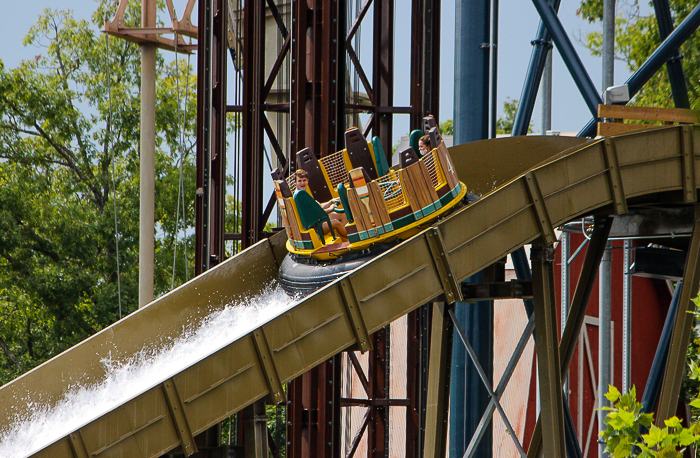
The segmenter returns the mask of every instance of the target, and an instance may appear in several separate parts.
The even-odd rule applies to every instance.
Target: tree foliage
[[[115,11],[116,0],[100,2],[91,22],[75,19],[71,12],[46,10],[27,34],[23,44],[39,49],[36,57],[8,70],[0,60],[0,383],[4,383],[107,326],[119,318],[114,202],[117,208],[121,295],[125,315],[137,308],[138,280],[140,53],[138,46],[125,40],[107,39],[98,31],[106,13]],[[156,253],[155,286],[157,295],[186,280],[186,262],[181,256],[174,276],[172,269],[177,234],[192,233],[194,210],[194,174],[195,76],[183,59],[166,65],[162,57],[157,61],[156,142]],[[127,9],[127,27],[140,24],[140,6]],[[177,210],[181,157],[186,207]],[[191,96],[185,106],[182,95],[187,86]],[[184,240],[191,245],[190,234]]]
[[[520,101],[508,98],[504,102],[503,115],[498,118],[496,124],[497,134],[504,135],[511,135],[512,133]],[[528,133],[532,133],[532,123],[528,127]]]
[[[625,62],[629,70],[634,71],[640,67],[660,44],[661,40],[657,22],[652,6],[633,1],[619,3],[616,21],[615,55],[617,59]],[[687,86],[692,109],[700,109],[700,38],[696,31],[680,48]],[[655,74],[633,100],[633,104],[643,106],[670,107],[674,106],[667,72],[665,68]],[[602,22],[602,0],[582,0],[577,14],[592,23]],[[674,26],[679,25],[698,3],[690,0],[669,0]],[[586,45],[596,57],[602,54],[602,33],[597,31],[588,34],[585,38]]]
[[[606,451],[614,458],[638,457],[643,458],[681,458],[686,447],[700,442],[700,424],[695,423],[686,428],[676,416],[664,421],[664,427],[660,428],[654,424],[654,415],[650,413],[642,413],[643,405],[637,401],[634,385],[627,394],[621,394],[615,387],[611,386],[605,396],[614,406],[602,408],[608,413],[604,422],[606,429],[599,433],[606,444]],[[696,399],[692,404],[700,404]]]

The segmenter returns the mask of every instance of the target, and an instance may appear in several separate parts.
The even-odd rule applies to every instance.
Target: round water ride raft
[[[331,282],[404,240],[416,234],[461,204],[467,194],[466,186],[459,181],[447,149],[433,118],[428,116],[424,121],[425,132],[430,138],[431,149],[421,156],[418,151],[418,139],[423,133],[415,130],[411,137],[412,146],[400,152],[398,165],[389,167],[378,137],[368,143],[356,127],[345,132],[346,149],[317,160],[309,147],[297,153],[297,169],[304,170],[308,183],[293,173],[287,180],[279,179],[279,172],[272,172],[281,216],[288,238],[286,246],[289,252],[279,271],[279,281],[289,294],[308,294]],[[331,209],[338,215],[330,215]]]

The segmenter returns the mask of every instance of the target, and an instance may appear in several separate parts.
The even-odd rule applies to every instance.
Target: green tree
[[[637,457],[642,458],[681,458],[686,447],[700,442],[700,424],[694,423],[687,428],[683,427],[680,420],[675,416],[664,421],[664,427],[660,428],[654,424],[654,414],[642,412],[643,405],[637,401],[635,386],[631,388],[629,392],[623,395],[615,387],[611,386],[605,397],[612,403],[612,407],[604,407],[603,410],[609,411],[604,422],[606,429],[599,433],[606,444],[606,451],[610,453],[613,458]],[[700,404],[697,399],[693,404]]]
[[[101,1],[91,23],[75,20],[70,12],[46,10],[26,36],[24,44],[41,49],[37,57],[8,70],[0,60],[0,383],[4,383],[89,336],[118,319],[118,290],[114,205],[116,198],[123,314],[137,309],[138,269],[139,172],[139,81],[140,53],[137,45],[123,40],[108,40],[98,30],[106,13],[115,11],[117,1]],[[157,62],[156,145],[156,259],[155,288],[158,295],[185,280],[185,260],[181,256],[173,278],[172,268],[177,235],[187,231],[184,243],[192,244],[194,173],[195,76],[185,62],[166,64],[161,56]],[[127,10],[127,27],[140,24],[140,8],[135,4]],[[181,164],[184,184],[185,217],[177,207]],[[176,90],[183,94],[186,86],[191,96],[186,105]]]
[[[504,102],[503,115],[498,118],[496,124],[497,134],[507,135],[511,135],[513,130],[514,124],[518,109],[519,101],[507,97]],[[528,133],[532,133],[532,123],[528,127]]]
[[[650,15],[648,6],[643,7],[639,2],[626,2],[619,5],[616,20],[616,36],[615,53],[616,59],[625,62],[629,70],[635,71],[643,64],[661,42],[657,21],[652,9]],[[696,31],[680,48],[680,52],[683,56],[682,60],[692,109],[700,109],[700,39]],[[669,107],[674,106],[667,72],[663,69],[655,74],[651,79],[633,99],[631,103],[640,106]],[[583,0],[577,14],[591,23],[598,23],[602,21],[602,0]],[[690,0],[670,0],[670,4],[674,25],[679,25],[698,3]],[[585,41],[586,45],[594,56],[600,56],[602,51],[602,33],[597,31],[586,34]]]

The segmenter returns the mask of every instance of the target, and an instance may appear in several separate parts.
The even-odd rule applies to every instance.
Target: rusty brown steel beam
[[[269,94],[283,64],[286,56],[290,48],[291,40],[291,35],[287,35],[274,63],[264,87],[263,92],[263,100],[265,100]]]
[[[267,5],[269,9],[271,14],[275,20],[281,35],[286,40],[289,34],[289,33],[284,22],[277,6],[273,0],[267,0]]]
[[[407,399],[405,441],[405,458],[416,458],[420,456],[420,427],[421,423],[420,416],[422,399],[421,394],[422,390],[421,343],[420,337],[423,326],[423,309],[429,307],[425,305],[419,309],[407,315],[406,371],[406,393]]]
[[[411,114],[410,123],[411,129],[422,128],[422,118],[432,113],[437,122],[439,113],[440,27],[441,23],[440,18],[441,0],[412,0],[411,56]]]
[[[373,103],[379,115],[375,115],[375,122],[372,135],[378,136],[382,144],[388,148],[392,144],[393,116],[388,113],[381,113],[381,109],[387,107],[393,107],[394,75],[394,0],[376,0],[374,7],[373,73],[373,90],[374,94]]]
[[[241,219],[242,247],[246,248],[256,242],[265,222],[261,219],[263,196],[263,155],[264,107],[263,86],[265,79],[265,9],[262,1],[245,2],[243,9],[243,25],[245,44],[243,51],[243,99],[242,130],[242,200]]]
[[[195,270],[197,275],[224,260],[224,231],[226,156],[226,45],[227,2],[223,0],[200,1],[200,18],[210,17],[208,25],[199,28],[199,42],[211,49],[210,53],[202,52],[198,54],[198,74],[203,76],[198,79],[197,156],[197,194],[195,218],[196,241]]]
[[[369,352],[369,377],[370,391],[368,395],[368,399],[383,398],[388,398],[388,379],[387,366],[389,359],[388,345],[389,339],[388,326],[375,333],[372,337],[374,351]],[[374,405],[371,410],[368,431],[368,458],[384,458],[388,452],[389,426],[389,406]]]

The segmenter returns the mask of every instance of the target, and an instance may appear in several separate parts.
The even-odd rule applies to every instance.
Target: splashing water
[[[178,338],[156,351],[143,351],[124,362],[102,361],[106,369],[106,375],[103,381],[93,386],[81,387],[71,387],[54,408],[43,405],[33,405],[29,414],[0,433],[0,457],[24,457],[33,454],[154,386],[159,384],[190,366],[231,343],[294,305],[295,301],[287,295],[277,286],[253,298],[228,305],[222,310],[213,313],[204,319],[195,329],[187,330]]]

